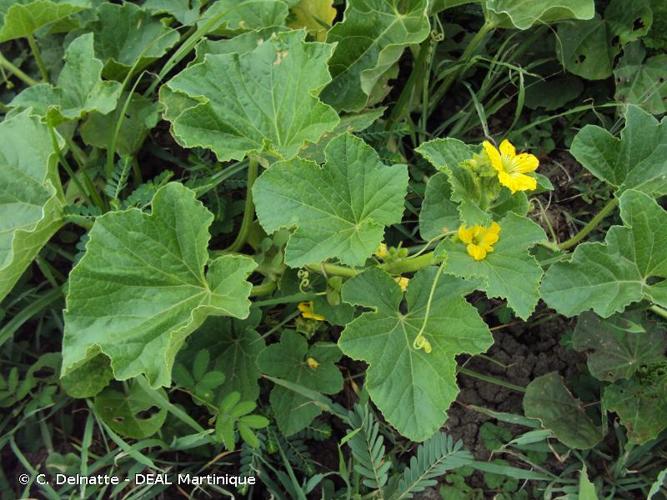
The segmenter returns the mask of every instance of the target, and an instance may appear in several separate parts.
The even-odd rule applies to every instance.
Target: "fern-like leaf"
[[[108,179],[104,189],[105,194],[113,201],[118,201],[121,193],[127,185],[130,169],[132,164],[130,157],[124,157],[117,164],[110,178]]]
[[[470,463],[473,459],[472,455],[464,449],[461,441],[454,443],[451,437],[444,433],[438,433],[418,447],[416,455],[411,458],[409,465],[401,474],[396,489],[388,497],[392,500],[399,500],[412,498],[414,494],[422,491],[437,484],[437,478],[450,470],[462,467]]]
[[[354,433],[347,443],[352,452],[354,463],[354,470],[362,476],[364,485],[375,490],[382,489],[387,482],[391,462],[385,456],[384,438],[379,431],[379,424],[375,419],[368,405],[356,405],[349,417],[353,428],[350,432]]]

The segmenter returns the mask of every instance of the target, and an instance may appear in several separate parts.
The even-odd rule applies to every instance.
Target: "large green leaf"
[[[667,361],[663,360],[661,363],[650,365],[641,369],[632,379],[619,381],[605,388],[603,398],[603,404],[609,410],[617,413],[628,432],[628,437],[631,442],[637,444],[642,444],[655,438],[667,427]]]
[[[144,373],[153,386],[169,386],[175,356],[185,340],[209,315],[243,317],[248,316],[251,285],[245,280],[255,267],[254,261],[246,256],[225,255],[208,263],[208,232],[213,216],[195,197],[192,191],[177,183],[171,183],[159,189],[154,198],[150,215],[135,209],[108,213],[98,218],[90,232],[85,254],[70,275],[63,346],[63,376],[68,374],[98,356],[104,355],[109,359],[116,379],[125,380]]]
[[[465,244],[455,239],[448,239],[438,247],[438,251],[443,250],[447,253],[447,265],[446,272],[468,279],[473,278],[480,278],[482,282],[481,288],[491,297],[499,297],[507,299],[508,304],[520,318],[527,319],[533,311],[539,299],[539,286],[542,275],[542,269],[534,257],[529,253],[529,249],[537,243],[547,239],[541,227],[529,219],[510,213],[499,222],[501,229],[499,241],[493,246],[493,251],[483,259],[478,261],[472,258],[467,252]]]
[[[618,53],[618,46],[612,44],[607,23],[598,17],[583,21],[570,21],[559,24],[557,31],[558,37],[557,50],[563,66],[571,73],[590,80],[601,80],[611,77],[615,57]]]
[[[658,122],[651,114],[635,106],[628,106],[625,116],[625,126],[618,138],[599,126],[587,125],[578,132],[573,141],[571,148],[572,155],[588,170],[598,178],[610,184],[620,193],[627,189],[634,189],[655,195],[667,194],[667,119]]]
[[[420,233],[423,239],[430,240],[451,231],[456,230],[459,226],[459,214],[457,206],[451,199],[451,189],[446,173],[440,172],[430,178],[426,186],[426,190],[424,199],[419,216],[419,223]]]
[[[326,66],[333,47],[320,43],[304,43],[305,31],[295,31],[275,34],[251,51],[243,54],[207,55],[202,63],[190,66],[166,84],[173,91],[188,96],[197,101],[197,105],[183,111],[173,119],[173,132],[177,140],[186,147],[205,147],[213,150],[220,160],[241,159],[248,154],[266,154],[274,158],[292,158],[308,142],[317,142],[324,133],[333,130],[339,122],[337,114],[331,107],[320,102],[317,96],[322,87],[331,80]]]
[[[594,0],[486,0],[486,9],[497,17],[496,22],[502,28],[516,28],[525,30],[537,23],[549,23],[567,19],[591,19],[595,13],[595,7]]]
[[[216,0],[205,13],[200,23],[201,25],[213,23],[211,30],[254,30],[274,26],[284,25],[289,11],[287,3],[282,0]]]
[[[605,321],[592,313],[584,313],[579,317],[573,337],[573,347],[578,351],[588,351],[588,367],[592,375],[600,380],[613,382],[619,379],[630,378],[643,366],[655,363],[664,359],[664,353],[667,346],[667,334],[654,323],[648,321],[637,314],[611,317]]]
[[[26,108],[31,106],[35,112],[43,116],[48,114],[50,123],[57,123],[64,120],[76,120],[91,112],[96,111],[104,115],[114,110],[120,94],[121,86],[119,82],[106,82],[101,79],[103,63],[94,57],[94,34],[88,33],[76,38],[68,47],[65,53],[65,64],[59,76],[55,86],[45,83],[29,87],[22,92],[11,102],[11,106]]]
[[[662,53],[645,59],[645,49],[638,43],[628,47],[614,72],[616,87],[615,99],[621,102],[637,105],[653,114],[659,115],[667,112],[667,54]]]
[[[261,175],[252,190],[260,223],[269,234],[283,227],[295,227],[286,248],[286,263],[293,268],[334,258],[347,265],[362,265],[382,241],[385,226],[400,222],[403,211],[403,201],[407,191],[408,175],[405,165],[389,167],[381,163],[377,153],[360,139],[346,133],[332,140],[325,150],[326,163],[323,167],[311,161],[298,159],[276,163]]]
[[[310,346],[303,336],[292,331],[284,331],[281,336],[280,342],[270,345],[260,353],[257,362],[260,369],[267,374],[325,394],[335,394],[343,388],[343,378],[335,364],[343,355],[335,344],[320,342]],[[289,436],[307,427],[322,410],[315,402],[284,387],[276,385],[271,391],[270,402],[279,427],[284,434]]]
[[[10,40],[29,36],[33,34],[40,28],[61,20],[90,6],[90,0],[0,0],[0,43]]]
[[[562,443],[569,447],[577,449],[589,449],[596,445],[603,437],[601,430],[595,425],[586,413],[582,402],[575,398],[564,384],[561,376],[556,372],[552,372],[536,378],[527,386],[523,402],[524,412],[527,417],[539,419],[544,427],[551,430]]]
[[[327,41],[338,44],[330,62],[333,79],[322,94],[323,99],[339,110],[358,111],[365,107],[376,84],[381,78],[401,56],[407,46],[421,42],[430,34],[430,27],[427,14],[428,0],[349,0],[343,21],[334,25],[328,34]]]
[[[0,210],[0,301],[4,298],[49,239],[62,225],[62,210],[63,202],[62,190],[56,167],[57,160],[47,127],[41,123],[38,118],[29,116],[27,111],[0,122]]]
[[[200,16],[201,0],[147,0],[144,4],[144,8],[154,13],[161,14],[168,14],[172,16],[179,22],[184,25],[192,25],[196,23]]]
[[[625,226],[614,226],[608,231],[604,243],[581,243],[574,252],[570,261],[555,263],[546,273],[542,286],[542,296],[546,303],[564,315],[573,316],[589,309],[604,317],[609,317],[615,312],[620,312],[631,303],[646,299],[667,307],[667,255],[667,213],[648,195],[630,189],[620,197],[621,217]]]
[[[414,348],[413,343],[424,321],[428,299],[436,273],[436,268],[428,268],[417,273],[411,281],[407,291],[407,313],[400,306],[404,295],[391,276],[377,269],[371,269],[345,283],[342,292],[343,300],[349,303],[370,307],[373,312],[366,312],[346,326],[339,340],[339,346],[346,355],[367,362],[369,366],[366,373],[365,387],[387,421],[403,435],[414,441],[423,441],[432,435],[445,421],[447,409],[458,393],[456,381],[456,355],[463,353],[478,354],[489,348],[493,342],[490,332],[474,307],[465,300],[464,295],[472,290],[476,285],[447,275],[441,277],[435,290],[426,327],[423,334],[432,347],[430,354]]]
[[[121,5],[109,3],[103,3],[98,9],[98,20],[90,26],[95,36],[95,50],[98,57],[105,62],[104,77],[119,79],[123,78],[136,63],[136,71],[140,71],[152,62],[161,57],[180,39],[177,31],[166,26],[159,20],[153,17],[145,10],[132,3],[126,2]]]
[[[604,17],[608,24],[610,33],[613,37],[618,37],[618,41],[622,45],[633,42],[646,35],[649,31],[652,25],[653,19],[653,12],[650,4],[650,0],[634,0],[630,3],[625,0],[611,0],[605,10]]]

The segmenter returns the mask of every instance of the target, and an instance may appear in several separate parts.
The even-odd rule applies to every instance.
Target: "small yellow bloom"
[[[410,279],[405,277],[397,277],[394,279],[404,293],[407,289],[409,284]]]
[[[507,139],[503,140],[498,149],[489,142],[484,140],[483,147],[488,156],[492,166],[496,170],[500,184],[510,189],[513,194],[518,191],[535,190],[537,186],[537,182],[535,178],[526,174],[530,173],[535,171],[539,165],[539,159],[530,153],[523,153],[517,154],[515,148]]]
[[[302,317],[306,319],[310,319],[318,321],[325,321],[325,316],[315,313],[313,309],[313,304],[312,300],[307,302],[302,302],[298,304],[298,308],[301,313]]]
[[[385,243],[381,243],[378,247],[374,253],[378,258],[383,259],[384,259],[389,256],[389,253],[387,245]]]
[[[493,252],[493,246],[499,239],[499,234],[501,229],[499,223],[493,222],[488,228],[479,225],[475,225],[469,228],[464,225],[460,226],[458,230],[458,236],[461,241],[467,245],[467,252],[474,259],[478,261],[482,260],[486,257],[488,253]]]
[[[315,369],[319,367],[319,362],[313,358],[312,357],[308,357],[306,361],[306,363],[310,369]]]

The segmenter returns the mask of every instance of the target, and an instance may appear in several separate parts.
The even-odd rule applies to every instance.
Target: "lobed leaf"
[[[435,291],[424,335],[432,346],[432,352],[414,349],[413,343],[425,319],[426,305],[436,272],[436,268],[428,268],[417,273],[411,280],[407,293],[407,313],[400,309],[403,294],[391,276],[378,269],[371,269],[345,283],[342,292],[343,300],[350,303],[370,307],[373,311],[364,313],[346,326],[339,340],[340,349],[349,357],[367,362],[369,366],[366,373],[365,388],[388,422],[406,437],[414,441],[425,441],[446,421],[446,411],[458,393],[456,381],[456,355],[463,353],[476,354],[486,351],[493,343],[492,335],[474,307],[467,303],[463,296],[474,289],[475,283],[467,283],[450,276],[442,276]]]
[[[98,218],[90,232],[85,254],[70,274],[65,321],[62,377],[72,373],[98,356],[107,356],[116,379],[125,380],[144,373],[153,387],[169,385],[175,356],[186,338],[203,323],[208,315],[242,317],[248,316],[250,303],[248,297],[252,286],[245,280],[256,266],[253,260],[245,256],[225,255],[208,263],[208,232],[213,216],[194,196],[192,191],[177,183],[170,183],[158,190],[153,200],[153,212],[149,215],[135,209],[108,213]]]
[[[521,30],[525,30],[539,23],[550,23],[567,19],[592,19],[595,13],[595,4],[593,0],[533,0],[529,1],[521,0],[486,0],[486,8],[497,17],[496,21],[499,26],[505,28],[517,28]]]
[[[403,200],[407,191],[408,177],[407,168],[403,165],[389,167],[381,163],[377,153],[360,139],[345,133],[332,140],[325,149],[326,164],[322,167],[311,161],[298,159],[276,163],[261,175],[254,185],[253,192],[259,222],[269,234],[283,227],[295,227],[286,247],[286,262],[291,268],[335,258],[348,265],[362,265],[382,241],[385,226],[400,222],[403,211]]]
[[[64,19],[71,15],[90,7],[90,0],[0,0],[0,43],[19,38],[27,37],[33,35],[38,29]]]

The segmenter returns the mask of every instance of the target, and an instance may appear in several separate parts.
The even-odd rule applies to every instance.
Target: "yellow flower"
[[[389,256],[389,253],[387,245],[385,243],[381,243],[378,247],[374,253],[378,258],[383,259],[384,259]]]
[[[324,321],[325,317],[323,315],[317,314],[313,311],[313,304],[312,300],[307,302],[302,302],[298,304],[298,308],[301,313],[302,317],[306,319],[310,319],[318,321]]]
[[[410,279],[405,277],[400,277],[400,276],[395,278],[396,283],[397,283],[403,292],[406,292]]]
[[[306,361],[306,363],[310,369],[315,369],[319,367],[319,362],[313,358],[312,357],[308,357]]]
[[[464,225],[460,226],[458,230],[458,236],[461,241],[467,245],[467,253],[477,261],[482,260],[486,257],[488,253],[493,252],[493,246],[499,239],[499,234],[501,229],[499,223],[493,222],[489,228],[479,225],[475,225],[469,228]]]
[[[504,139],[497,150],[489,141],[484,141],[483,147],[489,158],[492,166],[497,172],[499,183],[510,189],[512,193],[519,191],[534,190],[537,186],[537,182],[535,178],[526,174],[535,171],[539,165],[539,160],[534,155],[527,153],[523,153],[517,154],[515,148],[509,141]]]

